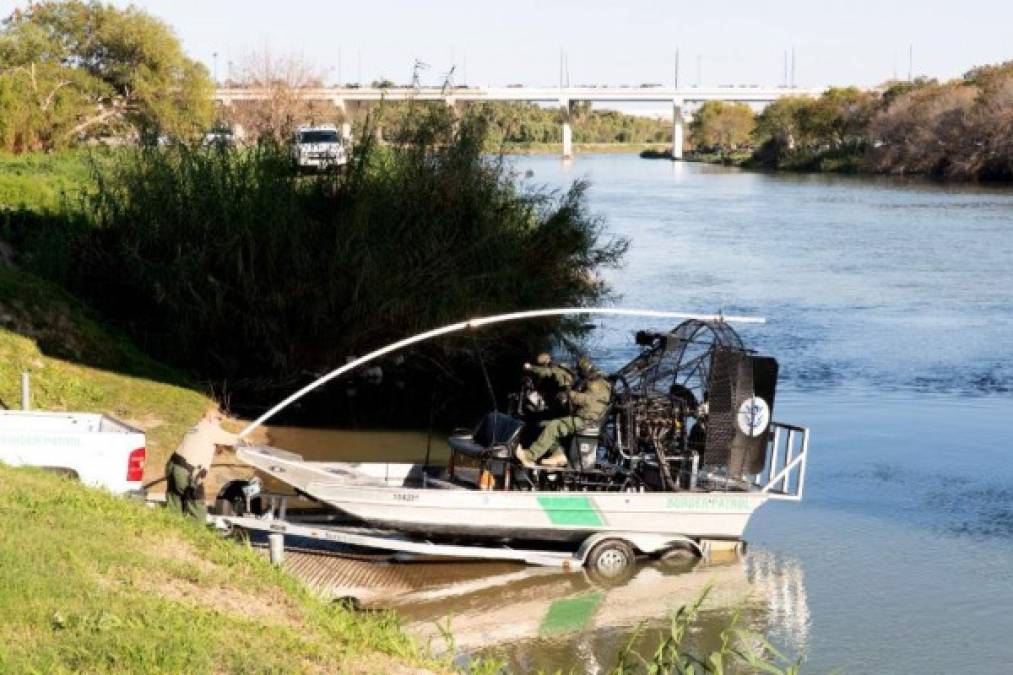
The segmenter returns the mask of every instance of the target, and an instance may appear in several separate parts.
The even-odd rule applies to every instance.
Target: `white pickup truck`
[[[320,170],[336,167],[344,166],[348,160],[345,144],[346,140],[334,125],[299,126],[293,135],[291,147],[293,161],[299,170],[306,170],[311,169]]]
[[[141,491],[146,452],[146,442],[144,433],[106,415],[85,413],[0,411],[0,461],[15,466],[35,466],[50,469],[76,477],[85,484],[104,488],[115,493],[135,493]]]

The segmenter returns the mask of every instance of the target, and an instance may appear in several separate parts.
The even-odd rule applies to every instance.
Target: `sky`
[[[132,3],[167,21],[174,28],[189,54],[214,69],[216,52],[218,77],[225,80],[230,62],[239,63],[247,53],[267,47],[277,53],[297,53],[324,72],[327,82],[367,82],[384,77],[399,82],[409,81],[416,58],[432,66],[423,73],[423,84],[439,84],[452,63],[457,65],[455,83],[475,85],[558,85],[560,78],[560,52],[566,52],[570,84],[672,84],[676,49],[680,55],[680,85],[783,84],[785,51],[795,49],[795,82],[800,86],[875,85],[895,76],[907,78],[910,47],[915,75],[954,78],[975,65],[1013,59],[1013,0],[926,0],[899,2],[891,0],[754,0],[696,1],[504,0],[359,1],[289,0],[136,0]],[[8,14],[1,8],[12,0],[0,0],[0,14]]]

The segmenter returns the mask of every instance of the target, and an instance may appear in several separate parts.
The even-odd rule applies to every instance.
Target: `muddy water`
[[[431,437],[425,431],[386,431],[382,430],[356,431],[325,429],[311,429],[295,427],[267,427],[267,440],[271,445],[301,454],[308,460],[363,462],[425,462],[429,447],[429,462],[435,466],[444,466],[450,453],[444,437],[435,434]]]
[[[745,534],[750,546],[745,561],[685,571],[643,567],[624,585],[605,588],[582,576],[546,575],[544,571],[477,566],[463,578],[443,578],[440,567],[412,569],[431,583],[404,586],[390,599],[418,634],[432,636],[434,622],[449,614],[462,653],[494,651],[518,669],[606,670],[638,621],[655,629],[666,624],[666,613],[714,579],[713,601],[693,636],[709,647],[738,608],[744,621],[796,655],[804,654],[811,672],[1009,672],[1013,650],[1013,434],[1013,191],[823,176],[769,176],[699,165],[650,162],[623,156],[582,156],[568,166],[549,156],[515,160],[523,181],[562,187],[578,176],[591,179],[590,206],[632,241],[626,269],[609,276],[627,306],[764,314],[770,323],[742,330],[747,342],[780,358],[782,370],[774,417],[813,428],[813,446],[804,504],[770,504],[758,510]],[[273,441],[292,450],[304,446],[321,459],[369,459],[374,439],[277,429]],[[616,367],[633,355],[632,329],[669,327],[618,320],[603,322],[588,344],[603,365]],[[425,433],[411,438],[377,438],[400,460],[424,456]]]

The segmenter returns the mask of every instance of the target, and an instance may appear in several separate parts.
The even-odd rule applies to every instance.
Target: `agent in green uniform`
[[[566,394],[574,384],[575,376],[573,368],[567,365],[553,363],[549,354],[541,353],[537,357],[535,366],[529,363],[524,363],[524,370],[530,374],[535,389],[541,397],[544,403],[544,408],[538,408],[538,415],[543,418],[553,418],[566,414],[569,410],[566,401]]]
[[[529,363],[524,364],[524,369],[532,374],[536,379],[539,390],[554,390],[547,393],[557,393],[569,389],[574,383],[574,374],[571,369],[561,364],[554,364],[549,353],[540,353],[537,358],[535,366]]]
[[[580,385],[566,395],[572,412],[562,417],[550,420],[545,424],[542,433],[529,449],[517,448],[516,458],[525,466],[533,466],[538,462],[551,466],[565,466],[567,461],[561,442],[581,429],[598,424],[607,410],[611,396],[611,386],[586,356],[582,356],[577,363],[577,374],[580,379]]]
[[[224,417],[217,408],[212,407],[208,409],[196,426],[189,430],[176,450],[169,459],[165,468],[166,482],[166,506],[170,511],[187,515],[203,522],[206,518],[206,508],[203,484],[211,465],[218,446],[233,446],[239,441],[238,436],[222,429],[219,424]]]

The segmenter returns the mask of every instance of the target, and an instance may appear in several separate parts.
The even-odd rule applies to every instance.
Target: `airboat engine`
[[[639,332],[635,338],[644,351],[616,374],[617,427],[630,462],[649,489],[675,490],[694,486],[698,476],[714,481],[734,482],[764,470],[778,373],[778,361],[746,349],[739,335],[724,321],[687,320],[668,333]]]

